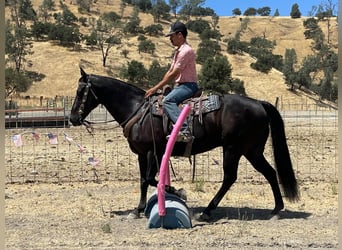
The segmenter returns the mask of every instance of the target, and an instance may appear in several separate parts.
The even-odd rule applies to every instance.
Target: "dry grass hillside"
[[[149,37],[156,45],[156,51],[154,55],[143,53],[139,54],[137,50],[137,37],[124,38],[122,45],[111,49],[107,62],[107,67],[103,68],[100,50],[88,48],[84,45],[78,50],[63,47],[51,42],[33,42],[33,54],[27,58],[32,64],[26,67],[27,70],[35,71],[46,76],[42,81],[35,82],[27,92],[21,95],[36,97],[43,96],[48,99],[57,96],[74,96],[79,76],[79,64],[89,73],[118,77],[120,66],[126,65],[127,61],[135,59],[144,63],[147,68],[156,57],[164,65],[169,63],[173,49],[168,38],[160,37]],[[247,55],[230,55],[224,52],[233,68],[232,75],[244,81],[247,94],[254,98],[267,100],[274,103],[276,96],[287,102],[296,103],[314,103],[313,96],[308,98],[308,94],[301,92],[293,93],[289,91],[280,72],[273,70],[266,75],[250,68],[250,64],[254,59]],[[305,40],[303,22],[304,18],[298,19],[292,19],[288,17],[250,17],[248,28],[243,34],[241,39],[248,41],[255,36],[264,36],[270,40],[276,40],[276,46],[274,52],[283,56],[286,48],[295,48],[299,63],[306,56],[313,53],[310,48],[311,40]],[[82,16],[89,17],[95,17],[100,13],[111,11],[119,13],[120,0],[98,0],[91,8],[91,14]],[[225,39],[234,35],[239,28],[241,22],[239,17],[221,17],[218,26]],[[141,21],[140,25],[144,27],[154,22],[152,16],[148,14],[140,14]],[[76,0],[71,0],[64,2],[76,16],[81,17],[77,10]],[[196,49],[200,41],[197,35],[191,32],[188,38],[189,43]],[[332,23],[332,43],[337,45],[337,23],[334,19]],[[126,18],[132,14],[132,7],[126,7],[124,13]],[[129,50],[128,59],[124,58],[120,53],[124,49]],[[42,0],[31,0],[37,10]],[[169,28],[169,23],[162,23],[165,33]],[[227,51],[225,45],[222,41],[223,51]],[[326,31],[324,22],[321,28]],[[86,33],[83,27],[80,32]],[[58,8],[58,0],[55,4]]]

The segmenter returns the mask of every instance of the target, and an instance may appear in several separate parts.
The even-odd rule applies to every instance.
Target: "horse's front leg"
[[[147,195],[148,187],[149,185],[154,186],[156,187],[158,182],[155,179],[156,174],[157,172],[156,163],[153,158],[153,154],[152,151],[148,151],[147,155],[138,155],[138,159],[140,172],[140,200],[137,208],[136,208],[130,213],[129,217],[132,218],[138,218],[140,217],[140,213],[144,212],[145,206],[146,208]]]

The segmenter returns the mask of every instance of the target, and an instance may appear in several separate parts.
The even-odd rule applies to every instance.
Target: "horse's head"
[[[92,84],[90,80],[90,76],[81,68],[80,69],[81,73],[81,77],[80,77],[76,94],[72,107],[70,115],[70,121],[74,126],[78,126],[84,124],[84,120],[93,109],[97,107],[99,103],[96,95],[93,88],[93,82]]]

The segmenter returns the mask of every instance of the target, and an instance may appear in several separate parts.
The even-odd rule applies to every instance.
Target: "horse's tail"
[[[288,200],[293,201],[299,200],[299,193],[297,181],[294,173],[286,140],[284,125],[283,120],[280,114],[276,108],[271,104],[267,102],[261,102],[264,108],[267,113],[270,120],[271,133],[272,137],[272,142],[274,154],[275,163],[280,181],[283,187],[283,190]]]

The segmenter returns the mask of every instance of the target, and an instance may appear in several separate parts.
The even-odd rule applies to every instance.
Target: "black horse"
[[[223,146],[223,169],[224,173],[222,185],[201,216],[204,219],[209,219],[211,211],[216,208],[223,197],[236,180],[239,161],[241,156],[245,156],[255,169],[264,175],[271,186],[274,196],[275,206],[271,213],[272,217],[285,207],[283,201],[277,178],[278,175],[285,197],[290,201],[295,201],[299,199],[299,192],[287,145],[283,121],[280,114],[274,106],[268,102],[256,100],[241,95],[224,95],[219,97],[220,105],[218,109],[194,117],[191,121],[194,139],[190,148],[190,154],[195,155],[215,148],[219,146]],[[138,207],[134,210],[136,215],[143,211],[146,205],[147,190],[149,185],[156,186],[158,182],[155,179],[167,143],[164,119],[151,111],[150,104],[144,97],[145,91],[135,86],[113,78],[88,74],[81,68],[81,76],[79,80],[77,92],[70,116],[71,123],[75,126],[86,124],[85,117],[101,103],[113,117],[129,133],[125,133],[131,150],[138,155],[141,195]],[[276,172],[263,156],[264,149],[269,133],[271,127],[272,142],[276,168]],[[184,156],[186,150],[189,150],[189,144],[182,142],[177,142],[174,147],[172,156]]]

